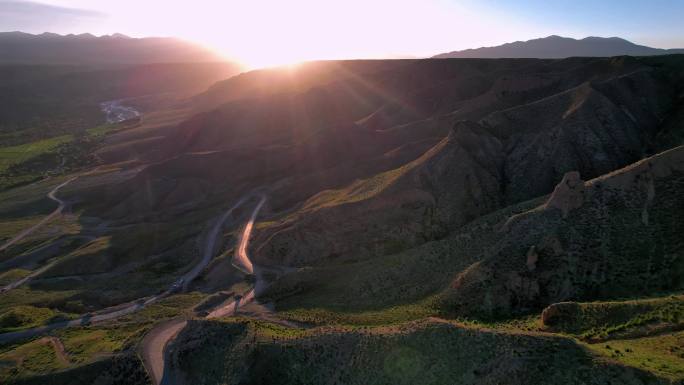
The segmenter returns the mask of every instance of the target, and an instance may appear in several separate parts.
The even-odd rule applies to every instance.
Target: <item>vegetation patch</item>
[[[558,384],[584,383],[589,384],[612,383],[617,377],[623,382],[641,382],[665,383],[665,381],[638,369],[631,369],[600,360],[570,339],[545,335],[505,332],[467,327],[436,319],[379,327],[325,327],[302,330],[256,321],[234,319],[219,321],[193,321],[179,334],[171,353],[175,369],[184,372],[188,381],[194,384],[318,384],[328,382],[350,384],[436,384],[459,383]]]
[[[58,320],[69,318],[68,314],[57,312],[51,309],[25,305],[23,306],[16,306],[0,314],[0,333],[4,333],[22,329],[34,327]]]
[[[421,319],[431,316],[438,315],[439,311],[435,308],[432,297],[419,303],[402,305],[380,310],[373,310],[358,312],[348,312],[319,308],[300,308],[282,311],[278,313],[279,318],[310,325],[340,325],[369,326],[388,325]]]
[[[29,275],[31,272],[30,270],[22,269],[11,269],[0,274],[0,286],[3,286],[19,280]]]
[[[638,337],[670,330],[684,328],[684,295],[673,295],[668,297],[622,301],[580,303],[570,302],[555,304],[545,309],[542,318],[547,329],[574,335],[589,341],[596,342],[617,338],[632,337]]]
[[[65,368],[65,366],[58,360],[53,346],[40,340],[35,340],[28,343],[8,349],[4,348],[0,351],[0,378],[7,380],[22,375],[28,376],[32,375],[48,373]]]
[[[73,135],[63,135],[55,137],[15,146],[4,147],[0,147],[0,173],[8,169],[9,166],[21,163],[45,153],[54,152],[60,145],[73,140]]]
[[[588,345],[591,350],[606,356],[613,360],[639,369],[648,371],[677,383],[684,380],[684,332],[676,332],[657,336],[622,340],[613,340],[602,343]]]
[[[183,314],[191,315],[193,307],[197,305],[203,297],[199,292],[172,296],[150,305],[139,311],[104,323],[79,327],[56,330],[53,335],[62,342],[66,355],[70,358],[67,366],[59,363],[54,354],[54,348],[48,344],[42,344],[37,340],[9,345],[0,348],[0,379],[9,379],[31,383],[36,375],[46,375],[51,373],[56,378],[61,378],[57,371],[67,369],[75,375],[85,370],[88,376],[95,376],[99,373],[89,371],[95,367],[106,366],[119,361],[133,352],[147,331],[156,324]],[[73,383],[91,384],[90,380],[80,381],[74,378]],[[43,311],[43,318],[47,317],[49,309],[40,309],[33,312]],[[127,363],[136,366],[141,365],[136,359],[135,363]]]

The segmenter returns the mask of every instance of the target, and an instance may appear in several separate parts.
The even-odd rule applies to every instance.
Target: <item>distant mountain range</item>
[[[45,33],[36,35],[20,32],[0,32],[0,64],[79,65],[104,65],[108,66],[158,63],[201,62],[224,61],[221,57],[210,50],[195,44],[174,38],[133,38],[120,34],[109,35],[98,37],[91,34],[69,35],[60,35],[52,33]]]
[[[445,53],[434,56],[434,58],[555,58],[578,57],[606,57],[626,55],[633,56],[647,56],[684,53],[684,49],[661,49],[638,45],[624,39],[616,37],[603,38],[599,37],[587,37],[581,40],[553,35],[543,38],[508,43],[498,46],[464,50]]]

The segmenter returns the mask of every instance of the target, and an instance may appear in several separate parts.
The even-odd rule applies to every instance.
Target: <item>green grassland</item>
[[[74,296],[78,295],[80,291],[74,290],[48,291],[39,290],[28,285],[24,285],[7,292],[0,296],[0,314],[7,314],[15,311],[18,309],[33,309],[36,314],[43,314],[46,312],[58,314],[65,313],[77,313],[80,308],[80,304],[74,300]],[[24,318],[27,321],[14,325],[12,329],[17,330],[40,325],[51,319],[35,315],[30,317]]]
[[[555,324],[545,326],[550,330],[570,334],[589,341],[601,341],[611,339],[656,334],[664,330],[671,330],[684,328],[684,295],[672,295],[670,296],[644,299],[620,301],[577,303],[572,302],[557,304],[551,307],[561,310],[562,314]]]
[[[202,229],[196,222],[205,218],[192,215],[179,217],[182,223],[150,223],[139,225],[127,225],[109,228],[99,237],[69,242],[69,235],[79,234],[98,224],[82,217],[81,211],[55,219],[6,252],[7,259],[23,255],[65,237],[66,241],[51,256],[36,267],[20,268],[4,271],[0,279],[9,283],[29,274],[31,270],[49,263],[50,268],[23,285],[0,295],[0,332],[11,332],[43,325],[159,293],[195,264],[198,256],[196,236]],[[101,331],[91,334],[90,329],[78,330],[75,344],[86,350],[76,355],[79,363],[90,362],[92,357],[111,354],[131,346],[126,341],[132,336],[139,337],[151,326],[151,322],[177,316],[184,297],[175,296],[173,300],[154,305],[138,313],[121,318],[107,328],[107,334]],[[18,221],[17,225],[8,230],[8,236],[12,236],[35,221]],[[111,342],[101,347],[84,348],[87,340]],[[204,294],[189,295],[195,305]],[[69,350],[69,337],[63,341]],[[11,196],[10,191],[4,194]]]
[[[0,216],[1,214],[4,222],[10,222],[14,220],[20,220],[27,217],[33,216],[46,215],[55,209],[56,203],[47,197],[47,194],[50,190],[63,181],[61,178],[51,178],[46,181],[22,186],[2,191],[0,188]]]
[[[172,296],[150,305],[139,311],[102,324],[60,330],[55,333],[64,343],[65,349],[75,364],[79,364],[92,362],[104,356],[119,353],[128,350],[135,349],[146,332],[152,328],[155,324],[175,317],[192,314],[192,310],[204,297],[198,293],[190,293]]]
[[[4,147],[0,147],[0,172],[5,171],[10,165],[24,162],[39,155],[51,152],[57,149],[62,144],[72,141],[74,137],[71,135],[64,135],[56,137],[37,141],[16,146]]]
[[[33,270],[50,263],[49,268],[23,285],[0,296],[0,312],[8,311],[18,306],[28,306],[51,309],[58,312],[81,314],[156,294],[166,288],[182,274],[194,265],[198,257],[196,237],[202,228],[196,224],[199,218],[192,216],[179,217],[181,223],[152,223],[119,226],[107,229],[103,235],[98,237],[83,237],[100,222],[91,223],[78,212],[55,219],[4,253],[0,262],[25,255],[54,242],[63,242],[44,260],[35,266],[30,266],[4,272],[0,278],[8,283],[28,274]],[[12,236],[33,222],[21,222],[8,231],[8,236]],[[81,237],[70,240],[71,235],[81,235]],[[25,323],[23,327],[31,327],[31,323]]]
[[[41,179],[49,175],[62,174],[80,169],[97,161],[92,156],[92,152],[99,146],[102,140],[107,134],[126,127],[121,125],[112,125],[108,124],[90,128],[76,134],[69,134],[36,140],[31,142],[14,145],[1,146],[3,142],[0,137],[0,191],[19,186]]]
[[[286,320],[308,325],[314,325],[318,326],[325,325],[365,326],[391,325],[403,322],[417,320],[432,316],[439,315],[439,310],[435,305],[434,297],[431,297],[417,303],[399,305],[379,310],[351,311],[331,310],[323,308],[295,308],[291,310],[286,310],[278,312],[278,317]]]
[[[69,314],[58,312],[48,308],[42,308],[24,305],[14,307],[7,311],[0,313],[0,333],[5,333],[15,331],[21,329],[40,326],[46,324],[66,319],[74,318],[76,314]]]
[[[6,383],[14,385],[40,385],[49,384],[53,385],[96,384],[114,384],[118,385],[135,384],[146,385],[151,383],[141,361],[135,354],[129,352],[105,357],[93,362],[62,370],[57,366],[58,371],[48,372],[41,370],[33,375],[27,376],[18,375],[21,371],[17,367],[10,372],[11,376],[7,377]]]
[[[113,132],[117,131],[123,127],[127,127],[120,124],[118,125],[108,124],[104,124],[91,128],[85,130],[88,136],[95,137],[100,138],[98,137],[103,137]]]
[[[45,224],[11,246],[0,255],[0,262],[5,261],[18,256],[30,254],[38,249],[49,245],[55,242],[65,240],[60,248],[61,250],[66,251],[78,243],[76,239],[68,240],[70,236],[78,235],[83,229],[80,223],[77,215],[66,214],[53,218],[50,222]],[[10,219],[6,221],[0,221],[0,226],[6,226],[1,233],[0,238],[0,242],[9,240],[25,229],[34,225],[44,218],[44,216],[32,216],[21,219]],[[52,204],[56,207],[56,202]]]
[[[5,333],[14,331],[20,329],[40,326],[45,324],[75,317],[75,315],[58,312],[48,308],[40,308],[32,306],[17,306],[0,314],[0,333]]]
[[[23,230],[32,226],[40,221],[45,216],[42,215],[38,216],[28,216],[20,218],[14,219],[2,220],[2,226],[0,226],[0,242],[7,241],[15,236]]]
[[[60,363],[52,347],[41,342],[41,338],[30,341],[25,341],[0,347],[0,378],[13,382],[26,383],[36,383],[46,375],[61,377],[60,373],[76,375],[85,369],[88,373],[85,378],[99,374],[91,369],[101,367],[94,364],[119,360],[123,357],[135,356],[135,352],[143,336],[157,323],[179,316],[190,316],[194,307],[202,300],[203,296],[200,292],[170,296],[139,311],[105,323],[52,331],[53,336],[63,343],[65,354],[68,358],[68,365]],[[79,382],[74,379],[73,383],[88,384],[88,381]]]
[[[7,351],[0,351],[0,376],[6,381],[10,381],[12,377],[20,373],[27,375],[37,374],[64,369],[66,367],[60,363],[52,346],[38,339],[22,345]]]
[[[636,369],[650,374],[666,383],[684,381],[684,332],[680,331],[684,328],[684,298],[680,294],[667,296],[620,301],[569,303],[559,304],[570,309],[564,312],[562,321],[551,326],[543,324],[540,312],[534,312],[528,315],[490,321],[474,319],[457,318],[452,322],[472,330],[512,334],[544,336],[554,335],[571,339],[578,348],[586,352],[588,358],[597,364]],[[443,315],[438,296],[431,296],[423,300],[395,306],[384,307],[378,310],[352,310],[343,308],[296,306],[294,297],[280,302],[285,308],[277,313],[279,318],[293,321],[309,328],[309,333],[328,328],[371,331],[400,327]],[[281,330],[284,335],[289,333],[302,334],[302,330],[287,330],[277,325],[270,325],[269,329]],[[282,347],[279,351],[277,359],[281,361],[280,355],[290,351]],[[307,352],[302,360],[316,359]],[[277,337],[269,342],[277,344]]]
[[[202,231],[207,219],[216,214],[216,206],[185,215],[165,216],[157,221],[103,221],[99,211],[88,217],[83,207],[77,205],[45,225],[0,254],[0,263],[31,256],[35,251],[56,242],[66,241],[48,257],[19,264],[0,273],[0,284],[4,285],[22,278],[39,268],[50,264],[50,268],[23,285],[0,295],[0,333],[17,331],[79,316],[85,313],[159,293],[195,264],[198,258],[197,237]],[[0,347],[0,384],[19,383],[36,384],[109,383],[112,377],[123,383],[145,383],[149,380],[135,352],[140,340],[156,323],[175,317],[193,314],[192,310],[207,294],[191,293],[169,297],[138,312],[101,324],[53,331],[49,334],[64,345],[67,363],[43,337]],[[31,128],[0,133],[0,243],[8,240],[38,222],[55,209],[56,203],[45,196],[50,190],[70,177],[98,162],[92,155],[106,136],[114,132],[133,127],[129,124],[91,126],[80,125],[73,130],[36,132]],[[59,192],[57,196],[71,203],[83,202],[89,177],[82,177]],[[91,179],[109,186],[118,182],[105,176]],[[107,373],[103,383],[101,373]]]
[[[31,271],[24,269],[11,269],[0,273],[0,287],[11,283],[21,279],[29,275]]]
[[[589,345],[591,350],[623,364],[650,372],[657,376],[666,378],[676,383],[684,382],[684,331],[655,336],[631,339],[620,339],[598,344]]]

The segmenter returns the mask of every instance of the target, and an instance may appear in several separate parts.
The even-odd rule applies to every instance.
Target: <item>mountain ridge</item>
[[[438,54],[431,58],[535,58],[552,59],[578,56],[585,57],[606,57],[627,55],[632,56],[648,56],[684,53],[684,49],[668,49],[654,48],[636,44],[620,37],[605,37],[589,36],[582,39],[576,39],[554,35],[523,41],[517,41],[495,46],[482,47]]]
[[[52,33],[33,34],[16,31],[10,32],[0,32],[0,64],[13,64],[70,65],[107,66],[178,62],[214,62],[225,61],[220,55],[200,45],[176,38],[170,37],[155,37],[135,38],[116,33],[111,35],[96,36],[88,33],[63,35]]]

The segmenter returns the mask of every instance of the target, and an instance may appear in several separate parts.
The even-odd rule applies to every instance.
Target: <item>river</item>
[[[123,105],[124,99],[119,99],[121,100],[116,100],[104,102],[100,104],[101,109],[106,115],[106,120],[108,124],[117,123],[136,118],[142,114],[133,107]]]

